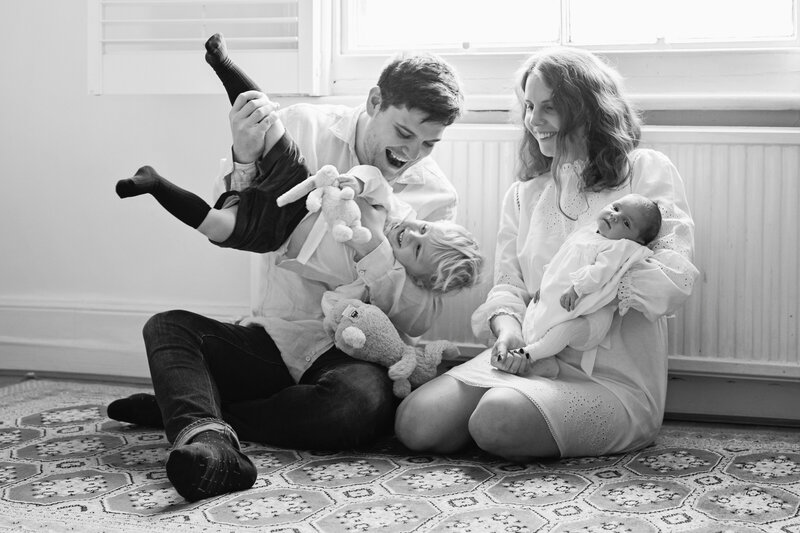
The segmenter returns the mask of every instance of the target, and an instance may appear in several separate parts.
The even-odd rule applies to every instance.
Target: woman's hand
[[[500,370],[509,373],[519,375],[525,375],[530,371],[532,364],[530,357],[521,347],[507,352],[505,356],[499,355],[491,358],[490,365]]]
[[[499,355],[502,360],[510,351],[526,346],[522,337],[521,325],[514,316],[503,314],[492,317],[491,328],[497,338],[492,348],[491,356],[492,362],[498,359]]]

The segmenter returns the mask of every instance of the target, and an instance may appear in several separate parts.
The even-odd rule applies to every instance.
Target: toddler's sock
[[[260,90],[257,84],[238,67],[229,57],[224,39],[221,34],[218,33],[211,36],[207,41],[205,45],[207,51],[205,57],[207,62],[214,70],[222,82],[225,88],[232,105],[240,93],[250,90]]]
[[[139,169],[133,177],[119,180],[116,185],[116,191],[120,199],[150,193],[168,211],[174,216],[186,224],[196,229],[201,224],[208,214],[211,208],[202,198],[177,186],[159,175],[152,167],[144,166]]]
[[[256,467],[248,457],[236,448],[229,438],[217,431],[209,430],[198,434],[188,444],[178,447],[171,452],[166,464],[167,475],[179,494],[189,501],[195,501],[223,494],[247,489],[253,486],[257,477]]]
[[[557,354],[563,350],[567,345],[580,345],[586,342],[590,333],[590,325],[588,320],[582,317],[578,317],[557,325],[553,327],[545,333],[543,337],[536,342],[524,348],[524,350],[531,358],[535,360]]]
[[[118,399],[111,402],[107,408],[107,414],[109,418],[119,421],[143,426],[152,427],[163,428],[163,421],[159,406],[154,395],[145,393],[137,393],[126,398]]]

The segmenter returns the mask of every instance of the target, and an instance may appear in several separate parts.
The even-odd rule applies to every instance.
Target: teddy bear
[[[450,341],[434,341],[426,345],[424,349],[406,344],[389,319],[377,306],[354,299],[343,299],[335,304],[325,318],[323,324],[327,332],[333,337],[336,347],[354,358],[377,363],[388,367],[388,375],[393,381],[393,391],[396,396],[402,398],[408,395],[412,389],[432,379],[437,373],[437,368],[443,357],[452,358],[459,355],[459,349]]]
[[[330,228],[334,239],[338,242],[344,242],[352,239],[355,243],[363,243],[371,240],[372,234],[369,229],[361,225],[361,211],[354,199],[355,191],[350,187],[338,188],[339,172],[333,165],[325,165],[318,172],[292,188],[277,199],[277,206],[283,206],[293,202],[307,195],[306,204],[307,209],[311,212],[322,210],[322,215]]]

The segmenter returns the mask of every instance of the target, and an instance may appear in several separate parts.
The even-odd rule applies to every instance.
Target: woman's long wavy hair
[[[585,142],[589,159],[582,175],[582,190],[599,191],[618,187],[626,182],[630,173],[627,154],[639,144],[641,129],[641,119],[623,93],[621,76],[592,53],[576,48],[561,47],[545,50],[529,58],[520,70],[516,87],[524,133],[519,149],[518,179],[525,182],[551,171],[560,191],[558,171],[562,164],[568,142]],[[525,107],[525,87],[529,77],[535,70],[552,92],[551,102],[561,118],[560,128],[556,138],[556,155],[551,158],[541,153],[538,143],[531,132],[524,127]],[[579,137],[581,125],[584,129],[583,141]]]

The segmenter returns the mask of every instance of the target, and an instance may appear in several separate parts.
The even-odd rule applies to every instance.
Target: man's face
[[[378,105],[368,106],[368,118],[361,132],[361,139],[357,139],[357,154],[360,163],[376,166],[387,180],[393,179],[415,163],[430,154],[436,144],[440,141],[446,126],[440,123],[423,121],[428,117],[426,113],[416,109],[399,108],[391,106],[381,111]]]

